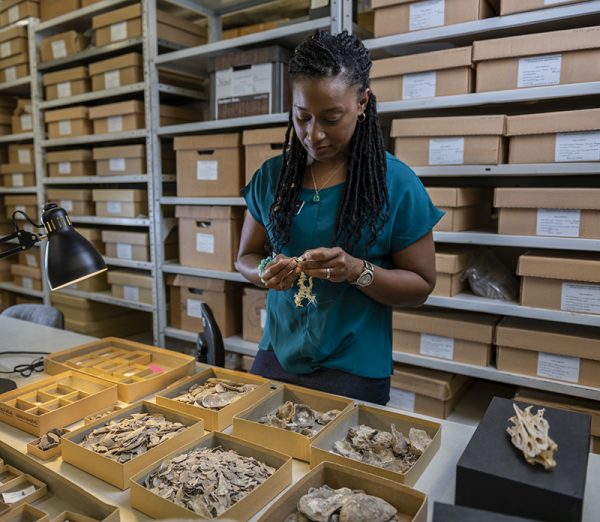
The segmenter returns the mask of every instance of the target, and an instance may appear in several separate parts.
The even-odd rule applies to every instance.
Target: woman
[[[382,404],[389,401],[390,375],[392,371],[392,306],[421,306],[435,285],[434,247],[431,230],[443,214],[434,207],[416,175],[405,165],[386,152],[376,110],[376,100],[369,87],[370,55],[359,39],[345,32],[335,35],[319,30],[300,44],[288,66],[294,96],[282,155],[266,161],[243,190],[248,210],[243,226],[237,268],[254,285],[268,289],[266,324],[252,372],[270,378]]]

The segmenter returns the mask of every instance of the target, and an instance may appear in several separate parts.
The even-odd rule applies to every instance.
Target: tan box
[[[587,252],[531,251],[519,257],[517,269],[517,275],[522,276],[520,305],[588,314],[600,314],[600,254]]]
[[[37,195],[6,195],[4,198],[7,219],[12,219],[12,214],[16,211],[22,211],[32,217],[38,215],[37,199]],[[16,216],[20,220],[24,218],[20,215]]]
[[[553,0],[549,1],[547,0],[501,0],[500,7],[500,14],[504,15],[535,10],[563,5],[565,4],[578,3],[586,0]]]
[[[35,177],[35,170],[33,165],[19,164],[20,163],[12,164],[11,163],[0,165],[0,174],[3,179],[3,185],[9,187],[18,187],[35,186],[36,182]]]
[[[43,21],[55,18],[64,14],[66,14],[81,8],[81,0],[40,0],[40,19]]]
[[[150,313],[133,311],[123,313],[123,308],[120,308],[121,312],[118,316],[111,317],[93,322],[81,321],[65,318],[65,329],[75,331],[83,334],[97,337],[110,336],[116,336],[125,337],[140,333],[150,332],[152,329],[152,318]]]
[[[175,125],[201,121],[203,120],[204,116],[202,111],[190,106],[173,106],[161,104],[159,107],[160,121],[160,125],[163,126]]]
[[[278,385],[272,384],[270,393],[249,408],[233,418],[233,435],[304,461],[310,461],[311,445],[319,435],[327,432],[334,421],[318,428],[318,432],[311,437],[295,432],[259,423],[259,419],[273,412],[288,401],[298,404],[304,404],[321,413],[325,413],[331,410],[348,411],[354,404],[354,400],[306,388],[286,384]]]
[[[120,307],[97,302],[84,298],[61,293],[62,292],[52,292],[51,297],[52,305],[60,310],[67,319],[92,322],[116,316],[123,313],[123,309]]]
[[[96,163],[97,174],[100,176],[121,175],[129,175],[144,174],[147,170],[145,149],[145,145],[125,145],[127,146],[93,148],[93,158]]]
[[[135,52],[89,64],[89,73],[91,78],[93,91],[97,91],[116,88],[144,81],[143,70],[143,59],[141,54]]]
[[[34,163],[34,159],[33,144],[10,144],[8,147],[9,163],[14,163],[25,164],[29,165]]]
[[[176,137],[173,142],[177,157],[177,196],[207,196],[238,197],[243,184],[243,160],[242,137],[241,133],[200,136],[190,136]]]
[[[507,119],[507,134],[510,138],[509,147],[509,163],[542,163],[565,162],[591,162],[600,161],[600,109],[586,109],[584,110],[568,111],[512,116]]]
[[[413,485],[425,470],[440,447],[442,437],[440,424],[422,419],[361,404],[356,404],[332,421],[322,433],[316,437],[311,447],[310,462],[311,468],[324,461],[328,461],[386,478],[405,485]],[[405,473],[391,471],[335,454],[331,450],[335,442],[345,439],[349,428],[353,427],[364,424],[373,428],[389,432],[393,423],[397,430],[405,434],[409,432],[410,428],[422,429],[432,438],[432,442],[411,468]]]
[[[104,255],[104,245],[101,239],[101,230],[94,228],[87,228],[84,226],[76,226],[76,231],[89,241],[100,254]]]
[[[14,480],[0,485],[0,496],[10,492],[21,492],[30,488],[32,486],[35,490],[10,504],[11,511],[20,506],[31,503],[46,496],[47,492],[47,485],[29,474],[23,474]]]
[[[89,45],[89,39],[83,35],[73,30],[50,36],[42,40],[40,44],[40,56],[41,62],[56,60],[82,52]]]
[[[474,76],[471,60],[472,46],[460,48],[375,60],[371,72],[371,87],[379,102],[386,101],[407,100],[440,96],[467,94],[473,92]]]
[[[33,118],[32,113],[31,100],[27,99],[21,99],[17,101],[17,106],[11,119],[12,131],[15,134],[28,132],[32,132],[33,128]]]
[[[148,215],[148,210],[147,191],[142,189],[94,189],[92,192],[93,199],[96,204],[96,215],[107,217],[125,217],[134,218]]]
[[[22,265],[37,268],[41,268],[41,253],[38,247],[33,249],[19,252],[18,257],[18,263]]]
[[[25,27],[17,26],[3,31],[0,35],[0,59],[3,60],[17,54],[28,54],[28,41],[27,28]]]
[[[429,2],[414,0],[373,0],[372,5],[374,12],[374,36],[378,37],[409,32],[482,19],[494,16],[497,10],[498,0],[441,0],[433,5]]]
[[[483,188],[427,187],[427,191],[434,205],[446,213],[434,227],[434,231],[449,231],[454,232],[489,227],[491,219],[491,206],[492,194],[491,189]]]
[[[267,291],[260,289],[247,287],[244,288],[243,301],[243,338],[248,341],[253,342],[259,342],[263,334],[266,322],[266,313]]]
[[[50,521],[52,522],[97,522],[97,519],[86,516],[76,512],[68,511],[64,511],[55,518]]]
[[[476,91],[481,92],[596,81],[600,80],[600,26],[523,35],[475,42],[473,46],[473,61],[476,65]]]
[[[22,265],[16,263],[11,265],[10,271],[13,277],[13,280],[16,285],[30,290],[43,291],[43,289],[41,269]]]
[[[45,88],[46,100],[51,100],[67,98],[89,92],[90,88],[90,84],[88,72],[88,67],[81,66],[50,73],[43,74],[43,84]]]
[[[235,262],[239,245],[243,215],[243,208],[239,207],[215,206],[185,206],[177,205],[176,210],[180,238],[179,249],[179,255],[180,263],[187,266],[217,270],[235,271]],[[190,242],[189,238],[196,238]],[[181,238],[186,238],[185,242]]]
[[[222,335],[226,337],[232,336],[240,333],[242,328],[242,318],[241,285],[234,282],[215,279],[178,275],[167,279],[170,287],[170,302],[171,306],[170,315],[172,326],[185,330],[195,332],[203,332],[203,323],[201,313],[201,304],[205,303],[209,306],[221,331]]]
[[[145,128],[145,114],[143,101],[131,100],[129,101],[121,102],[98,106],[90,107],[89,112],[89,116],[93,123],[94,133],[99,134],[122,132]]]
[[[494,195],[494,206],[499,209],[498,233],[502,234],[532,236],[575,237],[596,239],[600,238],[600,189],[588,188],[496,188]]]
[[[0,82],[5,83],[11,82],[29,75],[29,56],[27,50],[24,51],[7,58],[0,60]]]
[[[69,285],[69,289],[77,290],[87,292],[93,292],[104,291],[109,290],[109,286],[107,276],[107,271],[96,275],[74,284]]]
[[[47,199],[56,203],[71,215],[76,216],[87,216],[94,215],[94,204],[92,200],[92,191],[88,189],[73,189],[49,188],[47,191]]]
[[[46,153],[46,160],[49,177],[87,176],[92,176],[96,174],[95,169],[95,165],[92,159],[92,151],[88,149],[78,149],[76,150],[70,150]]]
[[[150,240],[148,232],[128,232],[109,230],[102,230],[102,240],[105,245],[106,256],[111,258],[141,261],[150,261]]]
[[[84,106],[73,107],[45,112],[44,117],[47,127],[48,139],[54,139],[81,136],[92,134],[92,125],[89,116],[88,107]]]
[[[471,384],[473,380],[465,376],[402,364],[394,363],[394,372],[391,378],[390,405],[405,411],[417,413],[443,419],[448,417]]]
[[[131,301],[153,304],[153,295],[152,291],[153,281],[152,276],[140,272],[121,270],[112,270],[108,272],[108,281],[111,286],[111,294],[115,297]]]
[[[250,130],[243,132],[243,140],[245,160],[245,183],[248,184],[254,174],[261,166],[267,160],[282,153],[287,127],[279,127],[275,128]]]
[[[37,522],[50,522],[50,518],[45,512],[38,509],[29,504],[23,504],[11,510],[7,515],[6,522],[28,521]]]
[[[391,137],[395,138],[395,155],[411,166],[481,164],[499,164],[505,161],[504,135],[506,127],[506,117],[502,115],[478,116],[440,117],[395,119],[392,123]]]
[[[497,366],[498,370],[579,384],[591,387],[600,387],[600,354],[597,349],[600,342],[599,330],[593,327],[515,318],[505,318],[499,323],[496,334],[497,352]]]
[[[4,0],[0,6],[0,27],[6,26],[23,19],[30,17],[39,18],[39,5],[37,1],[9,0]]]
[[[52,448],[45,450],[40,449],[38,445],[40,441],[41,437],[27,444],[27,453],[36,457],[42,460],[48,460],[58,456],[61,454],[61,448],[60,444]],[[70,430],[64,430],[67,432]]]
[[[437,280],[432,295],[450,297],[452,297],[460,293],[468,287],[468,283],[461,280],[462,274],[470,265],[473,249],[468,247],[438,244],[435,253]]]

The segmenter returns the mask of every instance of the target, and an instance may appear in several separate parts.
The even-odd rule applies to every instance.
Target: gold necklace
[[[312,201],[316,203],[320,201],[319,191],[323,189],[328,182],[329,182],[345,163],[343,160],[334,170],[324,183],[322,184],[321,188],[317,188],[316,182],[312,168],[312,163],[309,167],[312,179],[315,192],[314,196],[312,197]]]

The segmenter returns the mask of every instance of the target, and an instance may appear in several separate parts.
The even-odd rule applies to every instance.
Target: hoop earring
[[[360,123],[364,122],[366,119],[366,114],[363,112],[359,114],[357,118]]]

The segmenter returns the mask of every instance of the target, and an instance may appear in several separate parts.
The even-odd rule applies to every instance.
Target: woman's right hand
[[[271,262],[266,265],[261,280],[266,288],[282,291],[292,288],[300,274],[300,269],[295,258],[278,254]]]

